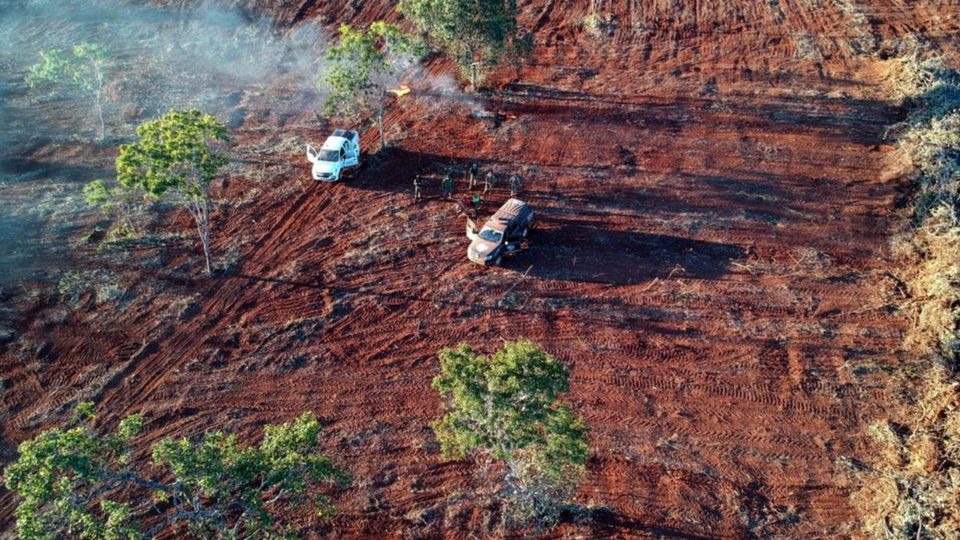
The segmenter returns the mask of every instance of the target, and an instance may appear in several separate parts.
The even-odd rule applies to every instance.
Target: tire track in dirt
[[[534,2],[524,16],[537,30],[536,57],[519,72],[506,67],[488,80],[500,94],[447,97],[420,88],[390,109],[386,126],[403,130],[391,151],[368,159],[366,168],[341,185],[301,184],[304,172],[293,168],[275,178],[259,200],[223,215],[224,238],[249,237],[237,269],[222,277],[176,284],[195,294],[200,314],[181,319],[168,304],[117,315],[118,335],[100,331],[71,318],[51,336],[50,358],[74,360],[16,367],[14,388],[0,395],[18,436],[36,431],[42,413],[106,376],[102,410],[149,412],[146,439],[195,434],[216,425],[252,437],[265,422],[286,421],[308,408],[325,419],[324,445],[353,468],[358,484],[343,493],[338,535],[371,536],[408,533],[461,538],[483,530],[483,505],[464,510],[451,495],[477,489],[471,462],[441,463],[428,424],[438,413],[438,397],[429,384],[436,371],[436,349],[463,341],[494,346],[502,339],[524,336],[539,342],[572,368],[572,400],[591,425],[592,456],[580,498],[609,508],[609,520],[595,529],[564,524],[557,534],[604,536],[656,535],[655,525],[672,534],[708,537],[842,537],[851,518],[846,484],[836,478],[836,456],[863,456],[862,426],[883,415],[893,396],[885,389],[882,367],[906,361],[899,345],[905,316],[889,308],[881,274],[892,267],[885,247],[898,186],[883,175],[881,128],[896,113],[862,70],[871,60],[846,49],[849,21],[834,2],[678,2],[597,3],[617,20],[612,37],[595,39],[583,33],[587,3]],[[523,194],[541,219],[528,251],[502,268],[479,269],[464,260],[463,220],[438,198],[409,203],[410,176],[422,168],[431,189],[448,166],[476,158],[502,176],[518,170],[525,180]],[[886,40],[927,23],[931,35],[950,35],[957,21],[928,22],[936,7],[863,1],[872,33]],[[297,17],[332,16],[347,3],[297,3],[279,10]],[[822,59],[797,58],[797,36],[809,34]],[[239,134],[240,144],[261,145],[264,134],[284,127],[267,125]],[[390,11],[389,3],[358,4],[357,21]],[[500,127],[469,117],[476,106],[503,115]],[[435,60],[423,68],[425,78],[452,74],[450,62]],[[486,197],[481,215],[489,215],[507,195],[502,186]],[[33,404],[28,397],[46,392],[59,403]],[[411,526],[428,507],[442,517]],[[762,521],[779,511],[802,520]],[[107,357],[122,363],[117,373],[100,366]],[[263,107],[251,101],[250,119]]]

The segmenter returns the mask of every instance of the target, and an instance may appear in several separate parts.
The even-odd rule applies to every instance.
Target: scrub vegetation
[[[235,435],[215,430],[194,439],[164,439],[153,446],[151,463],[145,463],[132,447],[143,428],[144,417],[134,414],[123,419],[111,430],[97,429],[93,402],[77,405],[72,426],[48,429],[19,446],[19,459],[4,470],[5,486],[21,498],[16,511],[17,534],[26,540],[66,537],[96,539],[151,538],[159,535],[190,536],[202,538],[282,538],[295,534],[304,523],[286,518],[286,513],[305,507],[318,519],[327,519],[337,511],[321,486],[350,484],[349,475],[319,450],[318,439],[321,427],[314,413],[304,413],[293,422],[266,426],[259,445],[242,444]]]
[[[911,109],[904,122],[893,127],[901,151],[911,166],[915,190],[911,229],[893,245],[904,263],[905,303],[913,318],[906,336],[907,347],[932,359],[933,365],[917,373],[902,371],[893,380],[905,393],[904,410],[899,417],[875,422],[867,431],[877,450],[869,469],[860,475],[861,487],[851,498],[861,517],[864,531],[876,538],[925,538],[943,540],[955,538],[960,526],[960,396],[957,379],[960,355],[960,175],[960,76],[940,59],[919,48],[897,60],[891,89]]]
[[[529,52],[532,46],[532,35],[521,33],[517,21],[517,6],[515,1],[489,0],[401,0],[398,6],[399,11],[413,22],[421,32],[427,35],[430,42],[445,52],[455,61],[474,89],[483,79],[486,72],[506,60],[516,60]]]
[[[103,108],[103,95],[105,82],[110,66],[107,51],[103,46],[94,43],[82,42],[75,45],[68,51],[53,49],[40,52],[41,61],[31,67],[26,80],[31,89],[51,85],[80,92],[92,100],[97,115],[98,127],[98,140],[103,141],[105,134],[105,126]]]
[[[415,37],[404,34],[398,27],[382,22],[375,22],[365,31],[352,28],[348,25],[341,25],[339,29],[339,41],[327,50],[326,59],[331,62],[323,77],[323,87],[329,90],[325,104],[327,115],[343,117],[368,116],[372,110],[376,116],[381,148],[386,145],[384,130],[384,117],[388,89],[399,84],[399,76],[425,52],[425,48]]]

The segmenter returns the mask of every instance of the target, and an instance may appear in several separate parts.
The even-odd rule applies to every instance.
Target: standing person
[[[472,161],[469,167],[468,173],[469,179],[469,189],[473,190],[476,186],[476,183],[478,175],[478,164],[476,161]]]
[[[521,179],[518,175],[514,174],[510,179],[510,187],[511,197],[516,197],[519,192],[521,185]]]
[[[446,199],[450,199],[452,195],[454,182],[452,176],[448,173],[444,178],[441,183],[441,187],[443,194]]]
[[[484,178],[484,189],[483,193],[486,194],[492,190],[496,182],[496,177],[492,171],[488,171]]]
[[[421,193],[422,181],[421,177],[418,173],[413,180],[414,193],[414,197],[415,201],[421,201]]]

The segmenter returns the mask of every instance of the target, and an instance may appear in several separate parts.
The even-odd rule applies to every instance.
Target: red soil
[[[525,23],[539,43],[529,64],[499,71],[487,83],[500,90],[482,99],[438,92],[436,82],[454,74],[451,64],[435,59],[410,82],[415,92],[394,104],[386,120],[393,148],[366,157],[366,167],[339,185],[312,183],[299,146],[280,146],[290,136],[320,141],[312,113],[285,117],[271,113],[269,100],[247,100],[245,123],[234,132],[239,155],[256,151],[278,174],[257,180],[255,164],[229,176],[220,189],[229,201],[262,191],[247,203],[226,205],[214,215],[217,253],[240,250],[233,270],[216,278],[185,278],[202,267],[193,238],[138,251],[111,267],[126,276],[141,276],[118,307],[86,297],[75,311],[47,299],[6,298],[24,310],[16,325],[25,338],[2,348],[4,461],[12,460],[14,444],[56,421],[75,400],[92,398],[109,418],[140,411],[148,418],[144,443],[221,427],[255,436],[259,427],[313,409],[329,423],[324,441],[358,481],[340,496],[336,534],[376,536],[484,534],[490,518],[488,507],[457,502],[477,487],[472,463],[443,463],[429,427],[440,403],[430,386],[441,347],[528,337],[568,364],[573,374],[570,398],[591,426],[592,455],[579,500],[608,508],[598,523],[560,527],[580,534],[833,537],[850,533],[854,521],[842,462],[865,458],[864,426],[897,402],[882,370],[911,359],[899,346],[909,316],[898,311],[888,243],[905,190],[888,170],[893,148],[883,142],[884,130],[900,113],[883,99],[881,54],[891,54],[895,38],[914,31],[939,39],[959,30],[942,6],[893,1],[858,3],[863,19],[833,1],[623,2],[638,9],[617,8],[612,36],[591,38],[582,27],[586,2],[522,1]],[[475,158],[502,177],[517,172],[526,179],[521,196],[533,205],[538,221],[528,249],[501,268],[481,268],[467,261],[463,218],[438,194],[441,171]],[[348,10],[352,2],[310,2],[273,12],[284,21],[349,14],[356,23],[392,15],[384,4]],[[430,171],[424,203],[412,202],[411,177],[419,169]],[[502,182],[480,213],[488,216],[508,195]],[[474,108],[500,114],[500,125],[469,117]],[[191,231],[186,214],[171,214],[171,227]],[[92,268],[109,263],[92,252],[80,259]],[[363,134],[368,153],[375,150],[375,129]],[[15,501],[8,492],[0,501],[7,517]]]

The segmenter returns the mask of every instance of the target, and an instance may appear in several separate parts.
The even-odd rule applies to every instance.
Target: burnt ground
[[[321,139],[331,125],[318,125],[312,112],[272,115],[269,98],[244,96],[234,153],[245,158],[216,187],[223,204],[214,216],[217,253],[229,268],[213,278],[193,277],[202,267],[186,214],[170,208],[155,230],[184,232],[184,236],[157,236],[126,251],[77,247],[70,263],[88,273],[90,285],[68,299],[47,288],[3,289],[6,325],[14,330],[0,347],[3,461],[13,460],[15,444],[60,419],[78,399],[94,399],[109,419],[140,411],[147,417],[144,445],[166,435],[193,435],[215,426],[253,435],[263,423],[284,421],[309,408],[327,421],[324,443],[355,474],[356,485],[337,495],[343,513],[325,533],[370,536],[465,536],[488,533],[496,510],[470,498],[479,487],[470,462],[441,462],[429,425],[440,404],[429,384],[437,369],[436,350],[465,341],[494,347],[501,339],[530,338],[572,367],[571,400],[590,425],[592,453],[578,502],[602,508],[593,522],[563,525],[556,534],[715,537],[855,535],[845,464],[863,459],[867,446],[861,429],[898,402],[885,372],[913,359],[900,345],[910,315],[897,311],[896,272],[888,247],[906,194],[883,131],[902,114],[884,94],[885,61],[906,33],[921,33],[938,42],[957,32],[955,7],[898,2],[630,2],[615,9],[608,33],[593,37],[583,30],[586,2],[524,2],[521,9],[538,42],[532,62],[495,73],[477,97],[439,90],[454,69],[436,57],[409,81],[414,93],[394,103],[386,120],[393,147],[375,154],[375,129],[365,132],[365,167],[336,186],[310,182],[298,141]],[[518,171],[538,219],[528,249],[499,268],[480,268],[466,260],[463,216],[439,196],[439,175],[472,159],[503,177]],[[275,10],[278,20],[328,19],[342,12],[361,22],[385,16],[385,7],[306,3]],[[413,203],[409,187],[417,170],[429,173],[425,202]],[[480,213],[487,215],[509,196],[501,182]],[[477,110],[497,114],[499,122],[473,118]],[[15,500],[6,492],[0,501],[7,517]]]

